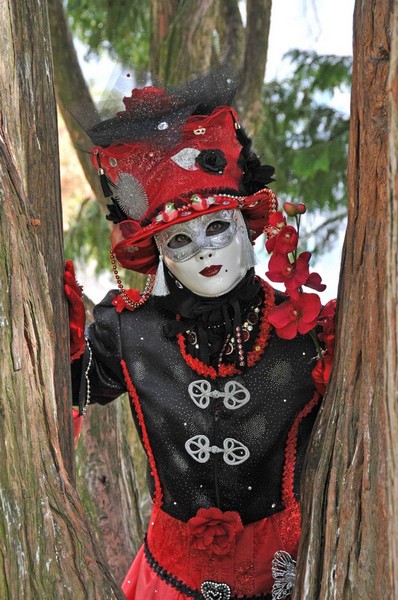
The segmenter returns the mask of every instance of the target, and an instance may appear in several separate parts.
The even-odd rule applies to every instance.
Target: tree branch
[[[57,98],[57,102],[86,177],[98,202],[105,213],[107,213],[106,205],[107,201],[103,195],[98,175],[91,162],[90,154],[82,149],[91,147],[91,142],[71,114],[68,108],[75,105],[84,106],[91,112],[95,112],[95,106],[80,67],[74,46],[72,37],[63,6],[62,0],[48,0],[48,6],[54,67],[55,89]]]

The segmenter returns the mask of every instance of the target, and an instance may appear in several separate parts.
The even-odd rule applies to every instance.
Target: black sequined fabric
[[[216,506],[225,511],[238,511],[245,525],[283,510],[281,491],[286,439],[295,417],[314,395],[311,373],[314,363],[315,347],[309,336],[299,336],[289,341],[281,339],[272,332],[263,356],[255,366],[245,369],[240,376],[211,380],[195,372],[185,363],[175,340],[167,339],[164,334],[165,317],[154,299],[134,312],[127,311],[117,314],[111,302],[116,292],[110,292],[94,313],[96,323],[89,328],[88,335],[93,360],[87,373],[90,389],[90,402],[108,403],[127,389],[119,362],[123,358],[139,397],[163,492],[163,510],[179,520],[187,521],[202,507]],[[314,417],[311,413],[300,426],[296,467],[295,492],[298,496],[299,473]],[[231,389],[246,389],[242,396],[248,400],[233,407],[234,399],[225,401],[225,390]],[[200,406],[200,400],[191,390],[210,389],[212,393],[207,406]],[[89,358],[84,359],[81,395],[81,403],[87,387],[85,374]],[[229,455],[221,451],[232,444],[236,449]],[[195,455],[192,449],[196,450],[198,437],[203,451]],[[148,483],[153,487],[151,476]]]

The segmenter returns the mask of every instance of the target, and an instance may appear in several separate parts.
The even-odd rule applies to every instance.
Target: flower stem
[[[317,351],[317,355],[319,359],[322,359],[323,357],[323,353],[321,345],[320,345],[318,337],[315,328],[313,328],[309,333],[313,341]]]

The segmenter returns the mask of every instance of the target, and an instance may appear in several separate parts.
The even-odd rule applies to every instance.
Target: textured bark
[[[178,9],[178,0],[153,0],[150,4],[150,40],[149,63],[149,69],[155,81],[158,79],[161,71],[161,48],[170,30],[171,25]]]
[[[121,401],[113,403],[105,409],[94,407],[88,411],[82,436],[79,443],[77,455],[78,488],[85,508],[90,518],[90,524],[104,553],[116,582],[121,583],[143,538],[142,521],[136,488],[137,475],[132,460],[132,442],[135,438],[133,420]],[[52,49],[55,71],[55,86],[58,104],[88,181],[105,213],[107,201],[103,195],[98,175],[92,164],[88,150],[92,144],[67,108],[77,105],[88,113],[96,110],[79,65],[61,0],[48,0],[50,25],[52,33]],[[144,278],[140,274],[129,273],[122,278],[127,286],[142,287]],[[136,446],[136,460],[139,465],[139,476],[145,480],[145,463],[142,450]]]
[[[227,0],[220,3],[220,10],[218,26],[218,33],[220,40],[220,63],[227,64],[235,68],[237,72],[241,71],[244,53],[244,29],[238,3],[237,0]]]
[[[387,438],[387,474],[389,518],[388,529],[389,560],[387,567],[392,573],[392,598],[398,597],[398,447],[397,443],[398,437],[398,11],[395,5],[395,12],[392,24],[392,41],[390,71],[390,112],[391,116],[389,138],[389,175],[388,198],[387,260],[386,317],[388,326],[386,330],[386,373],[387,421],[388,425]]]
[[[228,0],[221,2],[214,0],[189,0],[179,3],[175,0],[154,0],[151,4],[151,55],[150,64],[152,76],[157,81],[174,85],[189,79],[192,75],[205,72],[211,67],[221,64],[228,64],[236,69],[240,79],[240,87],[234,103],[242,116],[244,125],[250,135],[254,135],[260,128],[263,117],[261,99],[267,56],[272,0],[247,0],[247,26],[243,29],[238,5],[235,0]],[[215,31],[219,37],[216,43]]]
[[[108,564],[117,583],[121,584],[142,541],[144,528],[147,524],[151,503],[149,495],[145,485],[146,459],[136,431],[129,406],[129,400],[127,395],[105,407],[97,405],[91,406],[85,416],[81,435],[76,449],[76,472],[77,488],[92,529],[100,546],[103,550]],[[87,323],[93,322],[94,303],[84,295]]]
[[[84,506],[90,518],[92,527],[97,533],[98,542],[103,549],[108,563],[113,575],[118,583],[122,583],[130,565],[143,540],[143,526],[140,514],[139,496],[136,484],[136,473],[132,459],[132,450],[135,440],[132,434],[134,425],[129,406],[129,401],[127,397],[107,406],[91,406],[86,416],[81,439],[78,446],[77,467],[78,489]]]
[[[105,214],[108,212],[106,207],[107,201],[104,197],[97,172],[92,164],[89,150],[92,144],[69,110],[77,105],[80,109],[84,108],[86,114],[95,113],[96,109],[80,67],[74,46],[71,32],[67,22],[62,0],[48,0],[48,7],[50,26],[52,51],[54,67],[54,79],[57,102],[86,177],[92,189],[94,194]]]
[[[2,59],[0,67],[0,105],[2,109],[0,124],[0,348],[2,359],[0,386],[0,505],[0,597],[5,600],[32,600],[53,598],[122,598],[123,594],[116,585],[93,539],[71,478],[71,434],[68,344],[64,333],[67,329],[66,305],[62,298],[62,233],[57,152],[56,116],[50,44],[46,4],[35,0],[0,3],[0,35],[2,42]]]
[[[214,0],[186,0],[180,3],[174,17],[168,24],[169,29],[162,40],[159,51],[158,72],[151,74],[165,84],[175,85],[187,80],[195,74],[206,72],[211,66],[214,55],[214,32],[216,28],[218,9],[218,3]]]
[[[245,48],[240,80],[241,82],[235,102],[238,111],[242,117],[242,122],[249,135],[255,135],[259,130],[263,121],[262,104],[262,95],[267,57],[271,16],[272,0],[247,0],[247,22],[245,32]]]
[[[392,385],[396,380],[395,360],[397,351],[396,321],[389,321],[396,312],[396,186],[388,204],[387,185],[388,111],[388,83],[392,0],[357,0],[354,15],[354,60],[348,177],[349,197],[348,224],[343,253],[341,278],[339,287],[338,340],[333,374],[308,455],[304,489],[303,530],[299,560],[298,580],[294,597],[307,600],[363,600],[394,599],[392,576],[393,557],[390,546],[396,543],[391,536],[396,536],[396,506],[392,509],[394,489],[391,479],[394,465],[387,461],[387,449],[390,456],[394,454],[396,442],[396,388]]]

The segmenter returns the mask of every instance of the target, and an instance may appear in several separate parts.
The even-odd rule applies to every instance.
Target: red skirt
[[[122,585],[127,600],[177,600],[209,598],[244,598],[282,599],[290,597],[294,578],[294,568],[300,533],[300,512],[298,502],[276,514],[242,527],[238,513],[230,512],[222,513],[216,509],[203,509],[187,523],[177,520],[158,508],[154,507],[145,544],[140,549]]]

